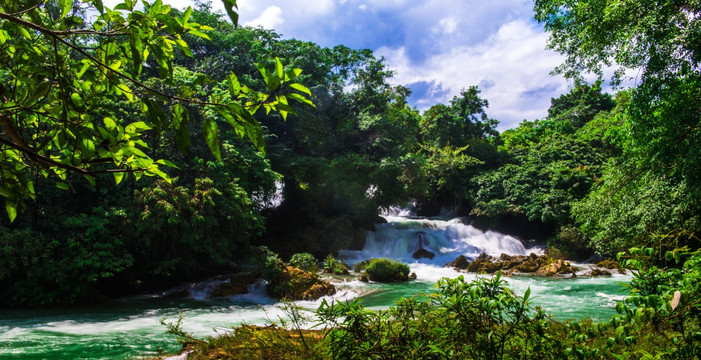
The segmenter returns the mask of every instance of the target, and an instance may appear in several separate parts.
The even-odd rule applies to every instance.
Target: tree
[[[136,0],[126,0],[110,9],[97,0],[80,3],[71,0],[43,1],[10,1],[0,0],[0,158],[0,193],[5,199],[5,207],[11,221],[16,217],[18,204],[35,197],[33,177],[54,175],[60,180],[57,186],[67,189],[71,187],[71,174],[81,175],[93,183],[97,174],[110,173],[118,184],[129,172],[138,178],[144,175],[171,179],[162,167],[174,165],[166,159],[153,159],[148,153],[162,131],[172,129],[184,150],[189,143],[190,111],[202,111],[202,130],[206,143],[216,158],[220,157],[217,120],[229,123],[240,136],[248,136],[260,150],[264,148],[260,127],[253,115],[261,108],[268,112],[277,111],[285,117],[295,111],[289,106],[288,98],[310,104],[308,96],[312,95],[307,88],[293,81],[302,71],[298,69],[285,69],[281,61],[276,59],[272,71],[259,63],[258,67],[266,86],[262,93],[240,84],[233,72],[213,87],[205,88],[212,80],[200,73],[192,73],[192,85],[177,86],[174,79],[180,68],[172,61],[177,51],[191,57],[192,51],[183,37],[187,34],[206,40],[211,27],[191,21],[192,9],[188,8],[179,16],[172,16],[171,7],[158,0],[138,10]],[[135,121],[120,114],[118,108],[128,104],[147,116],[147,121]],[[224,0],[225,7],[235,25],[237,18],[235,0]],[[158,76],[162,82],[149,82],[149,76]]]
[[[622,247],[638,244],[655,235],[681,228],[694,232],[701,229],[697,204],[701,203],[701,118],[701,14],[701,2],[693,0],[643,1],[588,1],[538,0],[535,5],[536,18],[551,32],[549,47],[566,55],[566,61],[555,70],[575,79],[587,70],[602,76],[606,68],[615,67],[612,83],[617,85],[626,75],[626,70],[636,70],[638,87],[631,89],[624,116],[621,158],[608,164],[596,189],[575,208],[575,214],[599,252],[610,254]]]

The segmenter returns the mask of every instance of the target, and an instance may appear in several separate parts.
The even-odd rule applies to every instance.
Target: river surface
[[[266,295],[263,281],[252,285],[248,294],[225,298],[206,298],[215,281],[184,285],[192,289],[190,298],[166,299],[161,293],[119,300],[104,305],[32,310],[0,310],[0,359],[128,359],[176,352],[180,349],[172,335],[167,335],[160,319],[174,322],[182,312],[184,330],[198,336],[215,335],[241,323],[254,324],[279,323],[285,316],[275,301]],[[497,256],[503,253],[514,255],[525,255],[531,252],[542,253],[538,247],[528,248],[516,238],[494,232],[484,232],[464,223],[460,219],[444,220],[412,218],[387,215],[388,224],[377,225],[375,232],[368,232],[365,248],[361,251],[344,251],[339,255],[350,263],[373,257],[390,257],[409,264],[412,272],[417,273],[417,280],[399,284],[362,283],[351,277],[336,277],[328,278],[337,286],[338,294],[326,299],[344,301],[359,297],[365,306],[372,309],[388,308],[398,298],[431,292],[436,281],[443,277],[465,276],[468,281],[479,275],[468,273],[461,273],[441,266],[461,255],[474,259],[482,252]],[[515,276],[506,278],[509,287],[521,295],[530,287],[532,304],[541,307],[559,320],[589,318],[605,320],[615,313],[614,305],[626,295],[624,284],[630,280],[630,275],[615,275],[610,277],[579,277],[574,279]],[[428,249],[436,254],[434,259],[415,260],[410,256],[419,248]],[[322,300],[295,302],[311,316]],[[579,264],[583,268],[582,275],[586,270],[587,264]],[[313,318],[306,326],[313,326]]]

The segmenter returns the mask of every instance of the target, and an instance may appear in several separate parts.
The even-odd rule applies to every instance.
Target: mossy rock
[[[467,269],[470,263],[464,255],[459,255],[455,260],[444,265],[444,267],[448,267],[456,269],[463,270]]]
[[[626,273],[625,269],[623,269],[620,263],[616,261],[607,259],[597,262],[596,265],[598,267],[610,270],[617,270],[620,274],[624,274]]]
[[[315,300],[323,296],[335,294],[336,290],[334,286],[326,281],[320,279],[316,274],[304,271],[290,266],[286,266],[279,276],[268,284],[268,292],[270,296],[280,299],[284,298],[290,300]]]
[[[409,274],[409,269],[408,265],[388,259],[372,259],[365,269],[365,272],[370,280],[378,282],[396,282],[409,280],[408,276]]]
[[[470,263],[467,268],[467,271],[477,273],[482,273],[491,274],[496,272],[502,269],[503,263],[499,262],[494,262],[489,259],[482,259],[478,258]]]
[[[228,281],[215,287],[210,293],[208,297],[228,297],[248,293],[248,286],[254,283],[259,278],[260,274],[255,272],[247,272],[245,273],[241,273],[225,275],[223,277],[228,279]]]

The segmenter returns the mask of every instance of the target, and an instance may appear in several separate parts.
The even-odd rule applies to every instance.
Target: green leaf
[[[205,33],[198,30],[192,29],[191,28],[188,32],[188,33],[198,37],[203,38],[207,40],[211,40],[209,36]]]
[[[104,12],[104,8],[102,0],[92,0],[92,2],[93,4],[100,13],[101,14],[105,13]]]
[[[73,1],[74,0],[59,0],[59,4],[61,8],[61,19],[62,19],[68,14],[72,7]]]
[[[69,190],[69,185],[63,182],[58,182],[56,185],[56,187],[64,190]]]
[[[112,118],[106,117],[103,120],[106,129],[110,131],[112,131],[116,129],[117,128],[117,124],[116,123]]]
[[[167,166],[172,168],[179,169],[179,167],[172,162],[173,161],[162,159],[155,161],[156,164],[159,164]]]
[[[287,94],[287,97],[296,101],[307,104],[313,107],[315,107],[314,103],[312,101],[305,97],[299,94],[295,93],[289,93],[291,94]]]
[[[132,75],[137,78],[141,73],[143,65],[143,45],[142,38],[143,34],[139,29],[135,27],[130,35],[130,43],[131,53],[133,62]]]
[[[286,71],[284,80],[286,81],[284,82],[290,81],[294,79],[302,73],[302,69],[297,68],[293,68]]]
[[[5,202],[5,206],[10,222],[14,221],[17,215],[17,204],[13,201],[7,200],[6,198]]]
[[[234,10],[234,8],[238,9],[236,2],[236,0],[223,0],[224,5],[225,9],[231,20],[235,28],[237,26],[239,17],[238,13]]]
[[[76,93],[72,93],[71,96],[71,101],[74,107],[79,110],[83,108],[84,104],[84,102],[80,94]]]
[[[231,73],[227,78],[229,87],[229,91],[232,98],[236,98],[241,90],[241,86],[239,81],[237,77],[234,73]]]
[[[291,88],[307,94],[307,95],[311,96],[311,91],[306,87],[305,86],[298,83],[293,83],[288,85]]]
[[[284,75],[284,69],[283,65],[281,61],[278,57],[275,58],[276,62],[276,75],[279,79],[283,79]]]
[[[125,173],[123,172],[114,172],[113,174],[114,176],[116,185],[119,185],[123,179]]]
[[[125,130],[127,133],[131,133],[147,131],[153,129],[153,126],[142,121],[138,121],[130,124],[126,126]]]
[[[96,181],[94,176],[88,175],[84,175],[85,179],[94,187],[96,186]]]
[[[202,125],[203,129],[203,133],[205,138],[205,142],[214,156],[218,161],[221,161],[221,154],[219,144],[218,132],[218,128],[216,122],[209,117],[205,117]]]

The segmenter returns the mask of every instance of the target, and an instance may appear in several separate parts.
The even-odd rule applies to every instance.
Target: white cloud
[[[256,27],[260,26],[267,29],[274,29],[286,21],[282,18],[282,9],[277,6],[269,6],[256,18],[252,20],[242,23],[242,25]]]
[[[523,119],[532,119],[544,117],[550,104],[550,98],[558,96],[567,90],[567,84],[564,79],[552,77],[548,74],[555,66],[562,62],[562,58],[555,53],[543,51],[548,36],[533,25],[521,20],[515,20],[505,24],[494,34],[481,43],[454,47],[444,52],[437,53],[427,58],[420,64],[411,61],[407,54],[406,47],[377,49],[376,54],[385,57],[389,66],[398,71],[392,82],[398,84],[409,84],[419,82],[433,82],[450,91],[440,93],[440,98],[428,99],[422,104],[424,108],[439,102],[446,103],[462,89],[472,85],[482,85],[482,97],[490,102],[487,113],[501,122],[499,129],[513,128]]]
[[[457,28],[458,24],[458,20],[457,19],[453,17],[448,17],[450,18],[445,18],[440,20],[438,24],[438,29],[441,33],[446,34],[451,34],[455,32]]]

